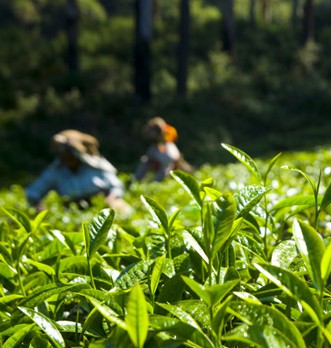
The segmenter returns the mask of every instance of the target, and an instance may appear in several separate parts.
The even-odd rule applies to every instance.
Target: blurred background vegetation
[[[13,183],[25,184],[40,172],[52,158],[49,147],[49,139],[54,133],[67,128],[74,128],[91,133],[100,139],[102,153],[122,172],[132,172],[146,146],[140,136],[141,125],[150,117],[160,115],[179,130],[178,144],[188,161],[195,165],[224,163],[231,160],[219,144],[225,142],[240,148],[252,156],[268,156],[281,151],[311,149],[319,145],[328,145],[331,128],[331,0],[56,0],[11,0],[0,2],[0,159],[1,187]]]

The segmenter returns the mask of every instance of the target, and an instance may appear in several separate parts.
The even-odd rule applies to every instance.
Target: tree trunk
[[[255,24],[256,20],[255,16],[256,0],[250,0],[249,5],[249,18],[251,23],[254,24]]]
[[[79,70],[78,44],[78,31],[79,13],[79,9],[78,5],[77,0],[67,0],[65,10],[66,28],[68,44],[67,58],[67,62],[69,70],[73,72]]]
[[[303,24],[302,41],[304,45],[309,41],[314,39],[314,5],[313,0],[306,0],[304,7]]]
[[[181,0],[180,7],[180,40],[178,50],[178,61],[177,84],[177,94],[180,96],[185,96],[187,91],[188,60],[189,40],[189,31],[190,15],[189,0]]]
[[[151,76],[150,67],[151,63],[150,50],[150,44],[152,37],[152,10],[153,12],[152,0],[136,0],[135,4],[136,22],[136,31],[135,54],[134,65],[135,73],[134,82],[136,95],[140,101],[147,101],[151,98],[150,83]]]
[[[262,19],[264,23],[268,21],[269,9],[269,0],[261,0],[261,9]]]
[[[233,12],[233,0],[221,0],[221,10],[223,15],[222,26],[223,51],[229,52],[233,59],[235,59],[235,40],[236,42],[235,33],[235,24]]]
[[[292,24],[294,29],[297,29],[298,19],[299,4],[299,0],[292,0],[292,16],[291,14]]]

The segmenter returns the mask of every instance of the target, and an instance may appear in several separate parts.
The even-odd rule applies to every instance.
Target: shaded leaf
[[[3,210],[6,214],[8,216],[13,220],[27,232],[30,233],[32,230],[32,228],[30,220],[24,213],[18,210],[14,209],[8,209],[2,208]]]

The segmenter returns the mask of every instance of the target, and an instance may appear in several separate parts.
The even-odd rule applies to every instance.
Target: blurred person
[[[100,194],[104,195],[106,201],[111,208],[126,211],[129,207],[122,199],[124,191],[122,182],[117,176],[117,169],[104,157],[100,155],[99,148],[99,143],[96,138],[88,134],[72,129],[68,129],[54,135],[51,140],[51,148],[56,155],[54,160],[41,174],[36,180],[26,187],[26,197],[30,204],[37,205],[41,200],[49,191],[54,190],[67,201],[72,202],[77,202],[82,207],[87,207],[91,197]]]
[[[181,153],[175,143],[177,141],[178,135],[177,130],[172,126],[166,123],[164,119],[160,117],[154,117],[147,122],[143,129],[143,135],[150,145],[145,153],[141,158],[139,164],[136,169],[134,175],[134,180],[140,181],[149,173],[153,173],[153,180],[157,181],[161,181],[169,175],[171,170],[181,169],[188,172],[192,172],[192,167],[185,161]]]

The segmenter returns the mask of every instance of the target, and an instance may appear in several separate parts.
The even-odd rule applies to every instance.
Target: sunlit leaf
[[[260,183],[262,183],[262,177],[260,172],[256,164],[252,158],[247,154],[243,151],[233,146],[227,144],[221,143],[222,147],[232,154],[238,160],[244,165],[245,165],[248,170],[257,178]]]
[[[20,305],[19,309],[39,326],[51,340],[55,347],[63,348],[65,347],[65,343],[63,338],[56,325],[51,319],[40,313],[30,308],[22,307]]]
[[[302,337],[299,331],[293,323],[282,313],[276,309],[265,305],[250,302],[234,301],[229,304],[227,308],[232,310],[230,312],[240,318],[245,318],[245,322],[250,322],[252,327],[257,330],[256,335],[249,335],[250,339],[252,339],[254,343],[258,345],[265,340],[267,343],[266,347],[271,347],[270,343],[276,339],[282,342],[283,346],[289,346],[295,348],[305,348],[306,346]],[[250,328],[246,333],[251,334]],[[229,335],[231,338],[231,331]],[[227,334],[223,337],[226,338]]]
[[[233,232],[232,227],[234,223],[236,216],[236,203],[233,195],[229,193],[225,193],[220,199],[216,201],[217,207],[215,213],[217,220],[217,224],[215,230],[215,236],[212,242],[211,259],[214,259],[215,255],[219,252],[229,239]]]
[[[128,289],[132,287],[139,282],[147,278],[147,277],[151,264],[155,261],[151,260],[145,260],[134,264],[130,265],[123,270],[118,277],[115,282],[115,286],[120,289]]]
[[[300,302],[301,304],[305,303],[312,308],[312,312],[316,313],[317,317],[321,320],[322,316],[322,311],[320,306],[315,296],[308,286],[306,282],[297,277],[296,275],[289,271],[273,265],[267,264],[260,265],[254,264],[255,267],[270,280],[275,284],[289,296]]]
[[[143,348],[148,332],[148,328],[149,324],[148,319],[147,304],[141,287],[138,283],[131,290],[127,304],[127,314],[125,318],[128,333],[135,347],[139,348]]]
[[[331,244],[329,244],[325,250],[323,255],[322,258],[320,268],[321,266],[321,277],[324,282],[327,280],[330,275],[331,267]]]
[[[210,306],[214,306],[218,304],[222,299],[230,293],[239,282],[239,279],[226,282],[223,284],[218,284],[210,286],[204,286],[200,284],[194,280],[188,277],[182,276],[184,281],[189,287],[192,290],[202,299]]]
[[[171,176],[178,182],[181,184],[184,189],[188,192],[198,205],[200,208],[202,205],[202,200],[200,196],[200,186],[196,179],[191,175],[188,173],[182,171],[176,170],[171,172]]]
[[[168,236],[169,232],[169,227],[168,218],[166,213],[162,206],[152,199],[148,197],[142,196],[141,195],[141,199],[145,206],[159,226],[161,229],[162,227],[164,231]]]
[[[154,296],[158,286],[165,263],[165,255],[158,257],[155,261],[151,274],[150,279],[150,290],[152,295]]]
[[[321,265],[323,254],[324,254],[325,246],[322,239],[315,229],[307,224],[303,222],[299,221],[295,219],[293,223],[293,235],[297,245],[306,267],[313,281],[315,286],[318,290],[322,291],[324,285],[322,280],[321,273]]]
[[[84,231],[87,249],[88,258],[92,258],[95,253],[96,253],[100,246],[104,244],[107,238],[107,236],[113,222],[115,214],[114,210],[106,208],[101,211],[86,225],[86,229]]]

